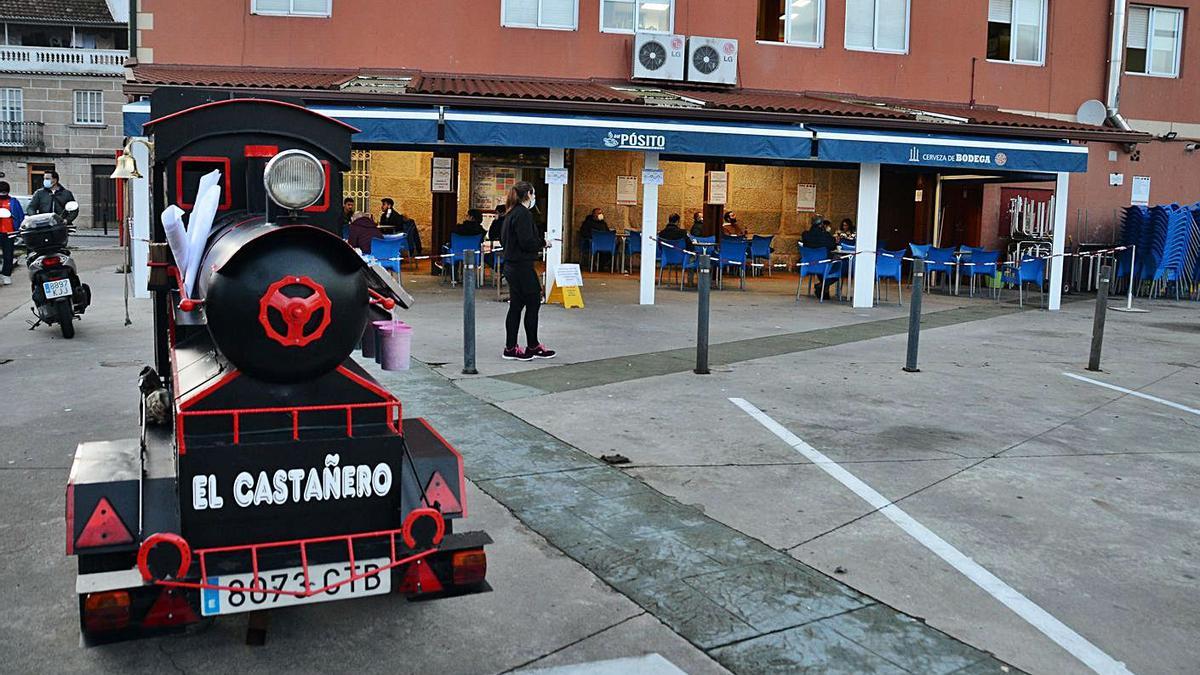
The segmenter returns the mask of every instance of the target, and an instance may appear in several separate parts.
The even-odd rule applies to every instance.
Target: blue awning
[[[1071,143],[1014,138],[997,138],[856,129],[835,127],[809,127],[816,133],[818,158],[826,161],[972,169],[985,171],[1040,172],[1087,172],[1088,147]]]
[[[361,131],[353,136],[353,142],[404,146],[433,144],[438,142],[438,110],[431,108],[395,108],[352,106],[317,106],[310,109],[356,127]],[[124,136],[144,136],[143,126],[151,119],[150,103],[144,101],[127,104],[123,107]]]
[[[799,125],[766,125],[651,119],[534,114],[482,111],[446,110],[445,115],[445,142],[450,145],[494,147],[553,147],[579,149],[629,150],[677,155],[695,155],[716,158],[746,158],[788,160],[810,159],[812,154],[812,133]]]

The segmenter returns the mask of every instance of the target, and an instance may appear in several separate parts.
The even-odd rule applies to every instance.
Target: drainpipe
[[[1108,114],[1108,121],[1114,126],[1126,132],[1134,130],[1119,112],[1120,84],[1123,68],[1124,41],[1127,13],[1127,0],[1113,0],[1111,40],[1107,89],[1105,102]]]

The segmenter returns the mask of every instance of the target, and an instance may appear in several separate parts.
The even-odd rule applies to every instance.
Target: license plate
[[[347,583],[309,597],[267,592],[263,589],[300,592],[304,590],[304,573],[301,567],[292,568],[260,571],[257,586],[253,582],[253,574],[249,573],[208,577],[206,583],[219,586],[245,590],[228,590],[202,589],[201,606],[203,616],[221,615],[386,594],[391,590],[391,570]],[[339,563],[309,566],[310,588],[321,588],[351,578],[349,561]],[[389,564],[389,558],[355,560],[355,574],[359,575],[375,571]]]
[[[44,293],[47,299],[51,299],[68,296],[72,295],[72,288],[70,278],[60,280],[43,282],[43,287]]]

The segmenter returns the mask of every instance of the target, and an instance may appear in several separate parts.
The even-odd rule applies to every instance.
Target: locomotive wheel
[[[75,329],[73,323],[74,316],[72,307],[69,301],[67,302],[61,302],[57,303],[55,308],[57,316],[57,322],[59,323],[63,338],[68,339],[72,339],[75,334]]]

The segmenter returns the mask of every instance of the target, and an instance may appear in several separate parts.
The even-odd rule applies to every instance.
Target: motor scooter
[[[19,230],[12,234],[27,248],[26,265],[30,277],[33,306],[32,310],[37,320],[31,323],[31,330],[41,324],[58,324],[64,338],[71,339],[75,333],[74,320],[82,315],[91,302],[91,289],[79,279],[76,265],[67,246],[69,234],[74,231],[69,218],[55,213],[46,213],[26,216]],[[78,211],[78,202],[72,201],[64,205],[68,215]],[[7,209],[0,208],[0,218],[12,217]]]

